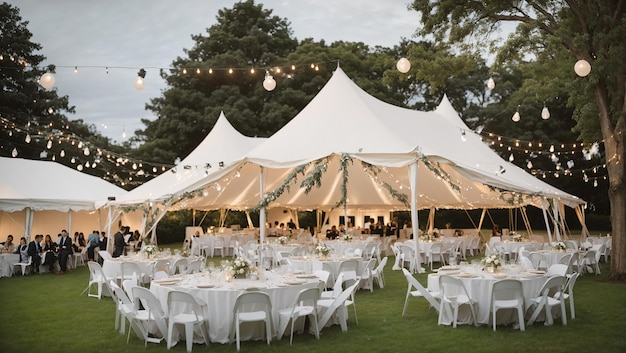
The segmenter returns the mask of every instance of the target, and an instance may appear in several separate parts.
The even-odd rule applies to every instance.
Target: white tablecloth
[[[239,234],[225,235],[211,235],[196,237],[192,237],[192,243],[191,250],[193,255],[201,255],[199,250],[203,247],[208,248],[208,255],[212,257],[215,241],[218,237],[224,240],[224,256],[233,256],[233,250],[237,241],[242,246],[249,241],[252,241],[256,239],[256,235],[253,233],[245,233],[243,232]]]
[[[359,265],[357,275],[360,275],[363,270],[364,264],[362,257],[354,257],[334,256],[327,259],[318,259],[314,257],[299,257],[291,257],[290,259],[293,269],[294,270],[301,271],[305,273],[311,273],[313,270],[313,265],[314,261],[318,261],[323,264],[327,264],[331,271],[331,278],[336,278],[339,272],[339,268],[342,262],[349,260],[357,260]]]
[[[14,267],[14,265],[18,263],[20,259],[19,258],[19,254],[0,254],[0,277],[10,277],[12,274]]]
[[[258,288],[268,294],[272,304],[273,327],[275,331],[279,324],[278,311],[291,306],[297,295],[303,289],[317,287],[318,278],[306,279],[298,279],[290,275],[284,275],[266,271],[259,280],[245,279],[234,279],[230,282],[224,282],[221,273],[210,276],[206,273],[183,276],[183,280],[177,285],[161,285],[153,280],[150,290],[159,298],[163,308],[167,308],[167,296],[170,291],[176,289],[187,291],[195,297],[207,304],[206,316],[209,322],[209,338],[211,342],[228,343],[234,307],[237,296],[247,288]],[[242,326],[241,340],[264,339],[262,323]],[[194,335],[194,342],[199,343],[204,342],[197,326]],[[217,285],[213,288],[200,288],[196,286],[209,283]],[[298,280],[305,283],[293,285],[289,285],[284,282]],[[277,334],[273,331],[272,336]]]
[[[364,251],[365,247],[371,242],[357,240],[349,241],[333,240],[335,241],[326,241],[325,244],[337,255],[343,254],[345,250],[350,248],[354,249],[358,249]]]
[[[491,274],[484,272],[480,272],[479,277],[471,278],[460,277],[466,288],[468,294],[470,298],[477,302],[477,308],[476,312],[478,324],[491,324],[491,288],[494,282],[505,278],[494,278]],[[544,275],[537,275],[525,272],[520,274],[504,277],[518,279],[521,281],[525,300],[525,310],[530,304],[530,299],[537,295],[543,284],[547,281],[548,277]],[[499,310],[497,314],[496,319],[498,324],[509,324],[517,321],[517,312],[512,310]],[[428,289],[434,291],[439,291],[439,274],[428,274]],[[469,323],[471,318],[471,314],[468,308],[464,306],[459,309],[458,323]],[[451,322],[453,318],[444,316],[444,322]]]
[[[547,259],[547,266],[548,268],[554,264],[558,264],[560,260],[562,257],[567,255],[572,254],[577,251],[567,249],[569,250],[565,251],[544,250],[536,251],[537,253],[541,253],[545,255]]]
[[[505,252],[514,253],[518,253],[519,249],[524,246],[525,250],[531,251],[541,249],[542,244],[537,242],[519,242],[501,241],[503,242],[498,242],[494,244],[495,248],[501,247]]]
[[[129,256],[122,256],[108,260],[104,260],[103,265],[103,270],[106,276],[111,279],[120,279],[122,276],[122,263],[129,262],[138,264],[141,272],[150,275],[152,272],[152,265],[158,260],[162,259],[169,260],[171,265],[176,259],[180,258],[180,256],[170,256],[148,259],[140,255],[131,255]],[[187,257],[188,261],[192,261],[197,258],[194,256]]]

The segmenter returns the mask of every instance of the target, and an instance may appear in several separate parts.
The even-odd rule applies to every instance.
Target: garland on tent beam
[[[383,170],[377,166],[371,164],[363,161],[361,163],[365,170],[373,180],[374,180],[391,195],[391,197],[403,203],[405,206],[410,208],[410,205],[408,195],[397,191],[388,183],[381,180],[377,175]]]
[[[276,189],[270,192],[266,193],[263,197],[259,202],[256,207],[247,210],[253,212],[258,212],[262,208],[267,207],[270,203],[274,201],[278,198],[286,191],[290,190],[291,185],[296,183],[298,174],[304,175],[305,170],[307,169],[311,162],[304,164],[297,167],[292,170],[284,181],[283,184]]]
[[[339,171],[342,175],[342,182],[340,190],[341,194],[340,199],[335,205],[333,209],[339,208],[341,206],[347,207],[347,195],[348,173],[348,163],[353,164],[353,160],[347,153],[342,153],[341,156],[339,168]]]
[[[439,162],[436,162],[436,165],[431,162],[427,157],[423,156],[419,158],[429,170],[439,178],[444,181],[447,182],[450,187],[455,191],[460,194],[461,190],[460,186],[454,183],[451,179],[450,175],[444,171]]]
[[[305,194],[307,194],[311,191],[314,186],[321,187],[321,181],[322,175],[326,172],[328,165],[328,158],[323,158],[315,161],[314,168],[310,171],[302,182],[300,187],[305,189]]]
[[[499,198],[505,202],[510,205],[520,205],[524,203],[524,198],[531,201],[533,197],[542,196],[538,193],[530,193],[530,194],[515,192],[484,184],[484,185],[488,187],[490,191],[499,192],[500,194]]]

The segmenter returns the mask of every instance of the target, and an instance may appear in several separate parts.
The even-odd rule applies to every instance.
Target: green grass
[[[242,351],[253,352],[354,352],[508,352],[626,352],[626,285],[604,282],[609,265],[602,263],[603,276],[587,275],[579,279],[575,286],[576,318],[563,327],[558,319],[554,326],[546,327],[537,322],[523,333],[508,327],[499,327],[497,332],[486,326],[476,327],[464,325],[454,329],[448,326],[438,326],[436,311],[428,308],[425,300],[412,299],[405,317],[401,316],[406,288],[406,282],[400,271],[391,271],[391,262],[385,271],[386,287],[373,292],[359,291],[356,297],[359,323],[356,327],[351,313],[348,332],[342,332],[338,326],[324,328],[319,342],[309,334],[294,336],[294,346],[290,348],[288,338],[280,341],[273,340],[269,347],[262,341],[242,342]],[[50,275],[0,278],[0,298],[2,305],[0,312],[0,352],[8,353],[13,352],[135,352],[144,350],[143,342],[133,335],[127,346],[126,338],[114,331],[114,302],[109,298],[98,300],[80,294],[87,284],[89,274],[86,266],[62,276]],[[193,351],[236,352],[235,345],[213,343],[208,347],[195,344]],[[146,351],[167,352],[164,342],[158,345],[148,344]],[[170,350],[174,352],[185,352],[185,345],[181,342]],[[421,283],[426,284],[426,274],[417,276]]]

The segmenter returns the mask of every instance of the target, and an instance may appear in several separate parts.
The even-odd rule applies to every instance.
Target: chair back
[[[561,276],[565,276],[567,273],[568,265],[562,264],[553,264],[548,268],[547,275],[550,276],[558,275]]]
[[[537,297],[542,297],[546,298],[550,296],[554,297],[557,293],[561,292],[565,278],[564,276],[554,275],[549,278],[544,284],[538,292]]]
[[[264,292],[260,291],[245,291],[238,295],[236,299],[234,307],[233,312],[235,316],[242,312],[249,312],[264,311],[268,317],[271,317],[271,306],[272,308],[271,300],[268,294]],[[259,309],[260,306],[264,309]]]
[[[127,305],[132,306],[133,304],[132,300],[128,297],[127,293],[115,283],[116,282],[112,280],[108,283],[113,292],[113,294],[117,300],[121,305]]]
[[[348,287],[341,292],[334,300],[330,307],[325,311],[323,316],[318,320],[318,327],[321,328],[325,327],[327,323],[341,305],[342,307],[346,301],[353,293],[356,289],[359,283],[357,282]]]
[[[137,286],[132,288],[133,297],[135,298],[135,308],[139,310],[139,303],[146,310],[150,313],[150,317],[154,319],[163,319],[166,317],[166,313],[157,297],[151,292],[147,289],[141,286]],[[167,332],[167,328],[166,330],[161,332]]]
[[[167,301],[167,305],[170,315],[174,312],[177,314],[183,313],[192,314],[195,316],[196,321],[200,321],[204,320],[203,310],[201,306],[192,295],[186,292],[174,290],[168,293]]]
[[[355,273],[359,273],[359,261],[357,260],[346,260],[342,262],[341,263],[339,267],[339,273],[343,272],[354,271]]]
[[[322,270],[321,269],[313,272],[314,275],[318,277],[320,281],[324,283],[325,287],[327,283],[330,276],[330,274],[328,271]]]
[[[98,254],[103,260],[108,260],[112,259],[112,257],[110,253],[108,251],[104,250],[100,250],[99,249]]]
[[[188,274],[196,273],[200,272],[202,267],[202,263],[203,259],[201,258],[199,258],[189,263],[188,265],[185,273]]]
[[[456,297],[460,295],[464,295],[469,300],[469,296],[467,293],[466,287],[460,279],[451,276],[445,275],[440,275],[439,281],[441,296],[442,300],[450,301],[452,297]]]
[[[535,268],[532,262],[528,257],[523,256],[521,257],[520,258],[520,263],[524,268],[529,269],[533,269]]]
[[[382,272],[388,261],[388,257],[386,255],[380,262],[376,268],[376,272],[381,273],[383,273]]]
[[[511,279],[505,279],[494,282],[492,286],[492,295],[491,297],[492,303],[497,300],[510,300],[514,299],[520,301],[524,301],[523,294],[522,284],[519,280]]]
[[[531,254],[530,252],[530,259],[535,269],[538,269],[542,263],[547,265],[547,258],[545,254],[536,252],[532,252]]]
[[[186,273],[186,269],[188,265],[188,260],[185,258],[179,258],[171,265],[170,274],[173,275],[177,273],[181,274],[185,274]]]
[[[94,261],[91,261],[87,263],[89,268],[90,274],[90,281],[106,281],[106,277],[103,270],[99,263],[98,263]]]

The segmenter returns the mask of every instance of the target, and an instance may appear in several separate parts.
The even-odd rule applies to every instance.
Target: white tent
[[[210,174],[184,191],[204,189],[203,197],[183,200],[185,207],[201,208],[226,207],[242,209],[257,206],[261,195],[259,166],[264,167],[263,182],[265,191],[271,191],[280,187],[293,168],[327,157],[327,171],[322,176],[320,189],[315,188],[307,195],[299,185],[304,177],[300,175],[298,183],[269,205],[306,209],[333,207],[340,198],[341,177],[338,173],[341,155],[349,155],[352,160],[348,165],[348,207],[407,209],[406,205],[392,198],[385,185],[411,196],[409,165],[419,162],[422,167],[417,172],[418,183],[415,196],[419,208],[496,208],[520,206],[519,199],[508,199],[498,190],[491,189],[486,185],[528,195],[521,203],[541,207],[543,197],[558,199],[574,208],[583,201],[543,182],[501,158],[481,141],[480,137],[466,127],[445,97],[435,112],[422,112],[393,106],[371,96],[354,84],[341,69],[337,70],[327,84],[301,112],[279,131],[248,154],[246,160],[218,174]],[[361,161],[380,167],[376,173],[362,165]],[[466,141],[460,138],[465,131]]]
[[[58,233],[61,229],[56,227],[62,224],[62,228],[71,228],[72,220],[71,216],[72,212],[77,213],[73,221],[75,225],[80,224],[82,231],[90,231],[94,229],[101,229],[98,208],[105,203],[108,197],[119,197],[127,191],[97,177],[82,173],[55,162],[30,160],[17,158],[0,157],[0,227],[2,233],[22,233],[30,237],[33,224],[33,217],[36,221],[35,230],[39,233]],[[35,218],[35,211],[39,215]]]
[[[267,207],[280,206],[300,209],[333,208],[341,199],[346,201],[345,207],[411,209],[413,234],[417,234],[417,208],[511,208],[530,204],[545,209],[548,199],[574,207],[585,203],[578,197],[568,194],[539,180],[512,164],[505,161],[481,141],[479,136],[468,129],[445,98],[435,112],[421,112],[390,105],[371,96],[357,86],[338,68],[327,84],[303,110],[279,131],[248,154],[245,161],[233,164],[218,173],[211,174],[182,191],[187,192],[195,191],[197,197],[179,199],[179,207],[200,208],[248,208],[258,205],[260,199],[272,201]],[[302,184],[304,180],[315,185],[308,194]],[[260,225],[265,223],[264,206],[260,215]],[[401,203],[398,196],[405,193],[408,198]],[[261,226],[261,239],[265,229]]]

